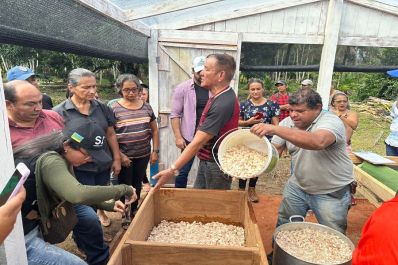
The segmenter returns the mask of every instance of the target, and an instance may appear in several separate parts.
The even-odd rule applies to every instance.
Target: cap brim
[[[113,160],[111,156],[103,149],[97,149],[99,150],[91,149],[86,149],[88,153],[89,153],[91,157],[97,164],[102,165],[107,164]]]
[[[279,83],[275,83],[275,86],[280,85],[278,84],[285,85],[285,83],[277,82]]]
[[[197,66],[199,67],[195,67],[193,68],[196,73],[202,71],[204,68],[204,66]]]
[[[24,74],[16,78],[15,80],[25,80],[32,76],[38,76],[34,73],[26,73],[28,74]]]

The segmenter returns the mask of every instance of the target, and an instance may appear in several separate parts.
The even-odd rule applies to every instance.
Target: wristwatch
[[[178,176],[179,174],[179,170],[176,168],[174,164],[171,164],[170,168],[172,171],[174,175],[174,176]]]
[[[160,150],[158,149],[153,149],[153,152],[159,154]]]

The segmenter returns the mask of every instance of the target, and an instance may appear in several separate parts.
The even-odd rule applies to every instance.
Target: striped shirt
[[[117,121],[115,125],[115,129],[120,150],[124,154],[131,158],[141,158],[150,155],[151,151],[151,146],[152,132],[150,123],[156,119],[156,118],[151,107],[148,103],[144,103],[140,109],[129,109],[124,107],[117,101],[110,103],[110,106],[114,113]]]

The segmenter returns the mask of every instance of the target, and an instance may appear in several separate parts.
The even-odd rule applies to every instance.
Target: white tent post
[[[14,164],[9,127],[4,96],[4,92],[3,83],[0,70],[0,147],[0,190],[2,190],[15,169]],[[21,215],[19,214],[13,230],[4,243],[6,259],[6,264],[13,265],[27,265],[27,260]],[[0,251],[0,256],[4,254],[4,251]]]
[[[326,24],[325,29],[325,35],[320,64],[319,75],[317,89],[318,93],[321,95],[323,104],[323,109],[328,109],[330,89],[333,73],[333,69],[335,61],[336,51],[337,47],[341,21],[343,9],[343,0],[330,0],[328,8]]]

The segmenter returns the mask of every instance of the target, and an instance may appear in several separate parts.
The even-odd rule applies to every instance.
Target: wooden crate
[[[152,190],[146,198],[112,256],[108,265],[140,265],[171,264],[176,265],[180,264],[199,265],[250,265],[268,265],[263,244],[251,204],[247,202],[247,196],[245,192],[233,190],[226,191],[185,189],[161,189],[157,191]],[[154,227],[163,220],[174,221],[198,221],[209,222],[214,221],[243,226],[245,231],[245,247],[210,246],[204,245],[174,244],[150,242],[145,241]]]
[[[370,202],[378,208],[383,202],[391,199],[395,197],[396,192],[382,183],[363,170],[359,166],[354,165],[353,172],[354,170],[354,176],[358,184],[357,191],[363,195]]]

